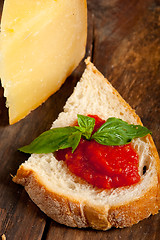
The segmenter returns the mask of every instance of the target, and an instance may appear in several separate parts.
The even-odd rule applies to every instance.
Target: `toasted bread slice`
[[[73,227],[91,227],[95,229],[107,230],[113,226],[120,228],[133,225],[143,219],[148,217],[152,214],[156,214],[160,208],[160,193],[159,188],[160,166],[158,154],[156,148],[150,135],[145,137],[132,140],[133,146],[139,154],[139,172],[141,176],[141,181],[137,184],[130,186],[108,190],[100,189],[89,184],[69,171],[64,161],[58,161],[52,153],[48,154],[32,154],[28,160],[20,166],[13,181],[23,185],[28,193],[31,199],[37,204],[40,209],[57,222]],[[86,61],[87,67],[81,79],[75,88],[73,93],[67,101],[64,108],[64,112],[60,113],[58,119],[53,123],[52,127],[62,127],[72,125],[77,118],[77,114],[95,114],[106,120],[110,117],[116,117],[133,124],[142,124],[140,119],[132,108],[128,105],[111,85],[94,66],[88,59]],[[146,171],[143,175],[143,167],[146,167]]]

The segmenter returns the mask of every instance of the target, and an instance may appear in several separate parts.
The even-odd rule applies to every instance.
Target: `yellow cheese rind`
[[[4,89],[4,93],[7,99],[7,104],[9,108],[9,115],[10,125],[25,117],[29,112],[37,107],[43,102],[52,94],[58,90],[65,80],[77,66],[85,54],[85,49],[87,33],[87,9],[85,0],[45,0],[47,1],[37,0],[32,1],[24,0],[14,0],[16,1],[6,0],[4,5],[1,24],[1,56],[0,67],[1,79]]]

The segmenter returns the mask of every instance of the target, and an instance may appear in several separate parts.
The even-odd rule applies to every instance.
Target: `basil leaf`
[[[81,132],[76,132],[74,133],[70,136],[69,135],[68,141],[70,145],[72,148],[72,154],[74,152],[78,145],[80,141],[82,133],[81,135]]]
[[[82,135],[88,140],[93,139],[99,143],[105,145],[123,145],[131,142],[133,138],[142,137],[150,133],[151,133],[147,128],[140,125],[136,125],[130,124],[120,119],[114,118],[109,118],[91,137],[95,124],[95,119],[91,117],[80,115],[78,115],[78,122],[79,126],[56,128],[51,129],[43,133],[30,144],[26,146],[20,148],[19,150],[26,153],[47,153],[54,152],[60,149],[63,149],[71,147],[73,153],[78,145],[80,141]]]
[[[91,117],[86,116],[78,114],[77,116],[78,118],[78,124],[79,126],[74,127],[79,130],[86,139],[89,140],[90,138],[95,125],[95,119]]]
[[[142,137],[150,133],[151,133],[147,128],[140,125],[137,125],[129,124],[126,122],[120,119],[116,118],[110,118],[98,129],[99,130],[92,135],[92,139],[93,139],[99,143],[105,145],[122,145],[126,144],[130,142],[135,138]]]
[[[64,127],[62,128],[54,128],[47,131],[43,133],[38,137],[30,144],[26,146],[20,148],[19,150],[26,153],[48,153],[57,151],[58,149],[62,149],[70,147],[72,147],[73,152],[78,145],[80,140],[81,134],[75,127]]]

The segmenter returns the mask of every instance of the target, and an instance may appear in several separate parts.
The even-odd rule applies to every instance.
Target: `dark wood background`
[[[152,0],[88,0],[88,39],[86,55],[90,55],[92,60],[99,70],[110,80],[113,85],[135,110],[140,116],[144,124],[152,131],[154,140],[159,152],[160,148],[159,135],[160,137],[160,35],[160,1]],[[52,96],[41,106],[24,119],[10,127],[8,123],[8,114],[3,95],[3,88],[0,86],[0,236],[4,233],[8,240],[49,240],[53,239],[64,240],[92,240],[96,239],[107,240],[156,240],[160,239],[160,214],[151,217],[129,228],[121,229],[112,229],[106,232],[87,229],[73,229],[59,224],[50,219],[43,213],[37,207],[29,198],[23,187],[13,183],[10,174],[15,174],[18,167],[29,156],[17,151],[18,147],[22,146],[29,143],[42,132],[50,128],[52,123],[62,110],[66,100],[72,92],[84,69],[84,63],[81,63],[74,73],[69,77],[59,91]],[[3,0],[0,2],[2,10]]]

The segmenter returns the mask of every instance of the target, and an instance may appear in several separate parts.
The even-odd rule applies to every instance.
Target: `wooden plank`
[[[152,131],[158,150],[160,150],[159,136],[160,134],[160,84],[159,80],[160,70],[159,66],[160,52],[159,14],[160,10],[158,5],[158,1],[148,0],[129,0],[110,0],[104,1],[88,0],[88,40],[86,56],[90,55],[92,60],[101,72],[108,78],[121,94],[131,105],[141,117],[145,125]],[[44,240],[59,239],[71,240],[74,239],[78,240],[87,239],[128,240],[132,239],[137,240],[141,239],[145,240],[149,239],[158,240],[160,232],[159,226],[160,222],[160,214],[151,217],[130,228],[120,229],[112,229],[106,232],[92,230],[90,229],[72,229],[54,222],[39,210],[30,199],[22,187],[12,183],[10,174],[15,174],[18,167],[29,156],[17,151],[17,148],[30,142],[42,132],[50,128],[52,123],[62,110],[66,100],[72,92],[84,69],[83,62],[77,69],[67,80],[58,92],[52,96],[41,106],[20,122],[12,126],[8,126],[8,114],[3,95],[3,90],[0,86],[0,183],[0,235],[5,233],[8,240],[27,240],[31,239],[35,240],[40,239]],[[3,1],[0,1],[0,6],[2,6]]]
[[[98,231],[90,229],[79,229],[69,228],[63,225],[61,225],[52,221],[51,222],[45,239],[48,240],[56,239],[61,240],[95,240],[99,239],[104,240],[146,240],[150,239],[155,240],[159,240],[160,228],[159,229],[160,218],[160,214],[159,214],[155,216],[151,216],[150,218],[144,220],[136,225],[133,225],[132,227],[121,229],[117,229],[113,228],[105,232],[101,231]]]

